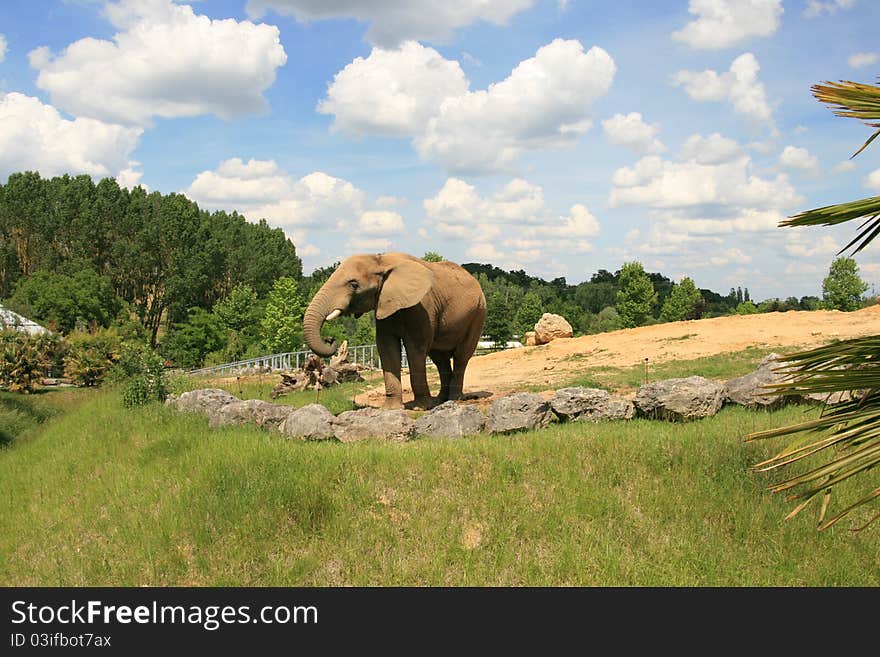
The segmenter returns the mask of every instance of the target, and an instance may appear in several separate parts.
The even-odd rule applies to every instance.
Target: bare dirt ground
[[[676,322],[567,339],[558,339],[546,345],[506,350],[472,358],[465,373],[465,395],[476,395],[482,405],[493,398],[529,387],[542,386],[549,390],[561,387],[586,367],[606,366],[622,368],[643,364],[646,357],[650,363],[690,360],[722,353],[740,351],[750,347],[783,348],[803,348],[817,346],[836,339],[846,339],[880,333],[880,304],[856,312],[822,311],[771,313]],[[384,399],[384,387],[380,377],[376,386],[370,386],[354,398],[359,405],[381,406]],[[428,370],[432,394],[437,395],[440,380]],[[412,399],[408,375],[404,375],[404,403]]]

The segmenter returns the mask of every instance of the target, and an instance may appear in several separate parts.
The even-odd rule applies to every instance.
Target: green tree
[[[514,330],[520,337],[524,336],[525,332],[534,330],[535,325],[541,317],[544,311],[542,302],[540,296],[531,290],[524,295],[515,315],[513,325]]]
[[[845,257],[839,257],[832,262],[828,275],[823,281],[823,307],[827,309],[834,309],[844,311],[854,311],[861,307],[862,295],[868,290],[868,285],[860,278],[858,265],[854,259]]]
[[[623,328],[623,323],[615,307],[611,306],[607,306],[597,313],[589,324],[589,333],[593,334],[614,331]]]
[[[842,394],[844,401],[824,407],[820,418],[793,425],[749,435],[751,440],[796,435],[796,439],[774,456],[755,467],[764,471],[790,467],[797,462],[797,472],[770,488],[776,492],[786,492],[799,503],[788,516],[793,517],[814,500],[821,500],[819,511],[819,530],[826,529],[866,505],[876,503],[880,492],[876,484],[877,467],[880,463],[880,358],[880,334],[831,343],[821,347],[784,356],[788,376],[786,382],[775,390],[778,395]],[[866,247],[880,234],[880,198],[876,196],[801,212],[783,222],[784,226],[827,226],[855,220],[865,220],[858,234],[840,253],[854,247],[854,254]],[[811,90],[817,99],[831,106],[837,115],[860,119],[875,130],[856,153],[861,153],[880,133],[880,86],[846,82],[815,84]],[[838,484],[847,481],[847,491],[855,491],[855,482],[864,482],[868,492],[847,501],[828,518],[833,492],[839,490]],[[880,518],[880,512],[868,517],[867,525]]]
[[[121,301],[115,294],[111,280],[107,277],[100,276],[93,270],[87,267],[72,274],[56,273],[40,270],[21,280],[9,301],[9,306],[55,330],[65,333],[72,331],[79,321],[88,326],[92,324],[103,327],[109,327],[121,308]]]
[[[257,294],[251,286],[244,282],[234,287],[226,298],[216,303],[213,309],[223,324],[229,329],[240,333],[252,329],[257,322],[258,302]]]
[[[496,290],[487,297],[487,315],[484,326],[484,334],[495,344],[496,348],[503,348],[512,337],[513,327],[508,305],[503,294],[500,290]]]
[[[259,318],[261,309],[257,295],[251,286],[245,283],[241,283],[234,287],[227,297],[214,305],[213,311],[220,320],[227,331],[227,343],[225,352],[222,356],[225,362],[240,360],[253,344],[259,342],[260,327]]]
[[[624,263],[619,278],[619,286],[616,296],[616,308],[624,327],[630,328],[644,324],[652,312],[657,300],[657,296],[650,278],[645,272],[641,263],[637,262]]]
[[[436,252],[428,251],[422,257],[423,260],[429,262],[440,262],[444,261],[443,256]]]
[[[695,314],[702,300],[702,296],[690,277],[684,277],[679,284],[674,285],[661,310],[660,320],[664,322],[678,321],[696,318]]]
[[[738,315],[742,315],[757,314],[760,312],[758,307],[754,303],[750,301],[745,301],[739,304],[738,304],[734,312]]]
[[[303,345],[302,322],[305,306],[299,291],[297,282],[292,277],[284,276],[276,280],[268,296],[264,317],[261,322],[261,337],[268,350],[274,353],[298,350]]]
[[[351,342],[352,346],[375,344],[376,340],[374,317],[372,313],[366,313],[357,319],[355,330]]]
[[[189,369],[201,366],[207,354],[224,348],[227,343],[227,332],[218,316],[200,307],[195,307],[190,310],[186,321],[174,323],[159,345],[159,350],[174,366]]]

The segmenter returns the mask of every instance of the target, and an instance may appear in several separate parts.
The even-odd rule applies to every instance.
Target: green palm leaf
[[[877,86],[849,81],[839,81],[813,85],[812,92],[817,99],[835,108],[834,113],[839,116],[859,119],[871,127],[878,128],[858,150],[850,157],[854,157],[864,150],[880,133],[880,90]]]
[[[827,529],[854,511],[880,499],[880,487],[876,487],[877,467],[880,463],[880,335],[834,343],[783,357],[785,382],[770,387],[773,394],[791,396],[826,395],[830,401],[835,394],[843,401],[825,405],[819,418],[794,425],[751,434],[747,440],[767,439],[783,436],[797,436],[793,441],[773,457],[753,467],[760,471],[778,470],[812,459],[825,457],[825,461],[769,487],[774,492],[799,490],[787,499],[800,501],[787,518],[794,517],[814,500],[822,499],[819,515],[819,530]],[[781,222],[780,226],[831,226],[854,220],[864,220],[855,238],[841,250],[839,254],[855,246],[854,253],[859,252],[880,235],[880,197],[871,197],[801,212]],[[812,92],[818,100],[832,106],[836,115],[858,119],[876,129],[852,157],[862,152],[880,133],[880,87],[848,81],[813,85]],[[826,521],[834,487],[854,477],[873,477],[873,491],[860,497]],[[877,512],[860,530],[880,518]]]
[[[796,396],[812,394],[830,395],[845,392],[849,397],[837,404],[825,406],[819,418],[794,425],[751,434],[748,441],[796,434],[796,439],[771,458],[754,466],[757,471],[775,470],[823,453],[829,453],[826,462],[771,486],[771,491],[780,492],[800,488],[801,492],[790,496],[789,500],[803,500],[788,517],[796,515],[812,501],[824,493],[824,500],[820,515],[820,530],[829,527],[853,510],[876,499],[877,491],[859,499],[829,520],[824,520],[834,486],[852,477],[864,475],[880,464],[880,336],[871,336],[836,343],[783,357],[780,372],[787,376],[787,382],[771,386],[773,394]]]

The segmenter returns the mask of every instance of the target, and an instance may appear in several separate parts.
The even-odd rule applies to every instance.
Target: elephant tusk
[[[339,316],[340,316],[342,311],[338,309],[336,309],[326,316],[325,321],[331,321],[335,319]]]

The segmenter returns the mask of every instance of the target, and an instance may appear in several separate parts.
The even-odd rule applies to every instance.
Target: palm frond
[[[820,101],[834,108],[834,113],[839,116],[859,119],[867,125],[878,129],[868,139],[851,157],[855,157],[869,145],[880,133],[880,87],[851,81],[839,81],[813,85],[812,90],[813,95]]]
[[[839,251],[838,255],[842,254],[854,245],[860,243],[853,253],[858,253],[880,234],[880,197],[875,196],[849,202],[823,207],[802,212],[780,222],[780,227],[793,227],[823,225],[832,226],[849,221],[866,218],[865,222],[860,227],[860,232],[852,241]]]
[[[801,501],[788,517],[795,516],[816,498],[823,494],[823,502],[819,516],[820,530],[829,527],[854,510],[877,499],[880,495],[877,491],[861,498],[827,521],[824,520],[830,501],[833,487],[853,477],[863,476],[880,464],[880,336],[869,336],[835,343],[782,357],[783,366],[778,370],[787,376],[785,382],[768,387],[772,394],[789,396],[826,395],[848,392],[839,403],[825,405],[819,418],[793,425],[750,434],[746,440],[757,440],[797,434],[796,439],[771,458],[753,466],[755,470],[764,472],[787,466],[829,450],[834,450],[824,463],[770,486],[773,492],[800,490],[787,499]],[[879,513],[868,524],[879,517]]]
[[[880,498],[880,487],[860,498],[826,521],[834,486],[853,477],[864,477],[880,463],[880,335],[834,343],[783,357],[785,381],[770,387],[770,393],[787,396],[825,395],[828,402],[837,395],[836,403],[826,403],[819,418],[794,425],[751,434],[746,440],[754,440],[796,435],[796,439],[771,458],[753,467],[760,471],[776,470],[834,450],[826,462],[771,486],[774,492],[800,490],[788,500],[802,500],[786,518],[794,517],[821,495],[822,503],[819,513],[819,530],[826,529],[859,508]],[[831,226],[858,219],[864,219],[857,235],[837,255],[855,246],[854,254],[859,252],[880,235],[880,197],[871,197],[801,212],[780,223],[783,227],[824,225]],[[812,85],[812,93],[818,100],[831,106],[836,115],[857,119],[876,129],[852,157],[862,152],[880,133],[880,87],[848,81]],[[861,529],[880,518],[878,512]]]

